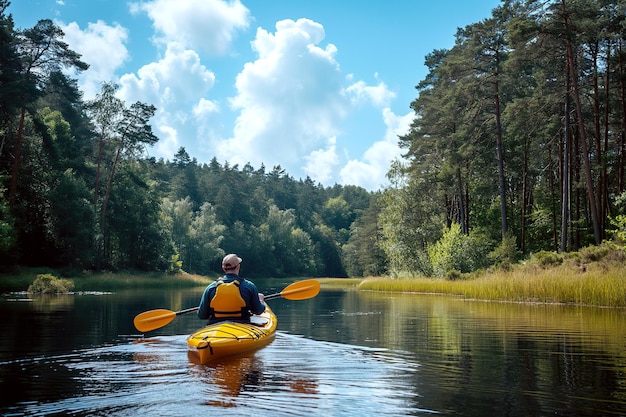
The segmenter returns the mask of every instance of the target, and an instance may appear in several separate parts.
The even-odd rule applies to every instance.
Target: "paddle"
[[[134,324],[137,330],[141,332],[146,332],[160,328],[168,324],[177,316],[197,311],[199,307],[194,307],[174,312],[166,309],[159,309],[147,311],[139,314],[134,318]],[[284,288],[281,292],[264,296],[265,300],[269,300],[281,297],[290,300],[302,300],[315,297],[320,292],[320,286],[319,281],[312,279],[295,282]]]

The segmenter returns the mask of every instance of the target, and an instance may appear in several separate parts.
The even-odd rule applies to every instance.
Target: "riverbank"
[[[374,277],[364,279],[356,288],[363,291],[430,293],[455,295],[470,299],[506,302],[542,303],[582,305],[618,308],[626,308],[626,266],[595,263],[584,268],[568,265],[545,268],[535,266],[519,267],[509,271],[488,272],[468,279],[452,280],[423,278],[385,279]]]
[[[46,268],[20,268],[20,270],[13,273],[0,274],[0,293],[26,291],[39,274],[50,274],[62,278],[70,279],[74,285],[73,290],[77,292],[86,291],[98,291],[109,292],[127,289],[149,289],[188,288],[205,286],[212,282],[212,278],[198,275],[183,273],[172,274],[160,273],[102,272],[98,273],[92,272],[85,272],[70,276],[64,276],[53,270]]]
[[[556,303],[621,308],[626,308],[626,263],[623,258],[611,259],[604,258],[587,262],[558,259],[544,254],[540,260],[515,265],[507,270],[487,271],[466,276],[460,276],[455,279],[370,277],[364,278],[319,278],[322,288],[351,288],[362,291],[446,294],[472,299],[505,302]],[[173,275],[162,273],[90,273],[86,272],[69,278],[74,282],[74,291],[117,291],[125,289],[164,289],[202,287],[207,285],[216,278],[183,273]],[[17,273],[0,275],[0,293],[26,291],[38,274],[60,275],[48,269],[22,268]]]

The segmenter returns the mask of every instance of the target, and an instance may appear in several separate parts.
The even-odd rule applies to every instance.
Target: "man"
[[[209,285],[203,293],[197,314],[200,319],[208,319],[210,323],[225,320],[248,321],[252,314],[258,315],[265,311],[264,297],[258,291],[254,283],[239,276],[242,259],[235,254],[228,254],[223,258],[222,267],[225,275]]]

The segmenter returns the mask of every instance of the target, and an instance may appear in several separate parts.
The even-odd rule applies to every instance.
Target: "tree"
[[[94,122],[98,136],[97,166],[94,193],[94,205],[99,216],[100,242],[96,245],[97,255],[97,268],[99,268],[102,244],[106,245],[106,230],[107,210],[115,173],[118,164],[123,156],[134,157],[143,150],[145,145],[151,145],[157,142],[158,138],[153,134],[149,121],[156,111],[154,106],[136,102],[127,108],[124,102],[114,95],[119,86],[111,83],[104,83],[98,96],[86,106]],[[106,151],[111,152],[110,168],[101,207],[97,209],[99,201],[100,184],[103,168],[103,159]]]
[[[70,267],[82,269],[90,267],[94,220],[93,208],[90,203],[89,191],[86,185],[71,169],[67,169],[63,174],[57,186],[50,193],[51,215],[50,219],[53,226],[55,242],[60,254],[59,262]]]
[[[18,49],[22,62],[22,69],[21,88],[19,94],[21,102],[21,110],[14,153],[14,159],[10,189],[10,203],[13,204],[16,196],[18,176],[21,156],[23,132],[27,108],[39,94],[40,85],[43,75],[59,68],[64,67],[74,68],[79,71],[86,70],[89,66],[80,60],[80,54],[70,50],[68,45],[62,39],[64,35],[63,31],[47,18],[39,21],[32,29],[28,29],[18,34]]]
[[[9,209],[8,203],[5,199],[4,194],[5,194],[4,189],[0,189],[0,259],[3,259],[2,265],[8,265],[8,255],[15,245],[16,239],[16,233],[14,221]]]
[[[226,254],[221,247],[221,243],[224,238],[224,234],[226,227],[217,220],[214,207],[209,203],[205,202],[200,208],[199,212],[195,216],[190,225],[189,232],[189,254],[187,266],[187,271],[208,275],[212,270],[212,265],[218,260]]]
[[[379,201],[379,195],[371,199],[370,206],[363,211],[362,215],[357,217],[350,227],[350,236],[348,242],[342,247],[342,256],[348,275],[353,277],[360,276],[379,276],[384,275],[387,271],[387,262],[385,254],[381,246],[382,232],[379,220],[379,216],[381,209]]]
[[[7,0],[0,0],[0,135],[1,139],[0,146],[0,159],[5,154],[3,153],[9,132],[12,128],[11,124],[13,117],[19,106],[15,99],[15,97],[20,95],[22,66],[18,51],[18,47],[14,25],[12,16],[6,14],[6,10],[11,3]]]

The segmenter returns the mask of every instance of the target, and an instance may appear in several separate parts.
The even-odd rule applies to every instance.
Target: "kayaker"
[[[197,314],[200,319],[208,319],[210,323],[225,320],[235,320],[248,321],[251,316],[260,314],[265,311],[264,296],[258,290],[254,283],[239,276],[242,259],[235,254],[227,254],[222,261],[222,268],[225,275],[209,285],[205,290],[202,296]]]

